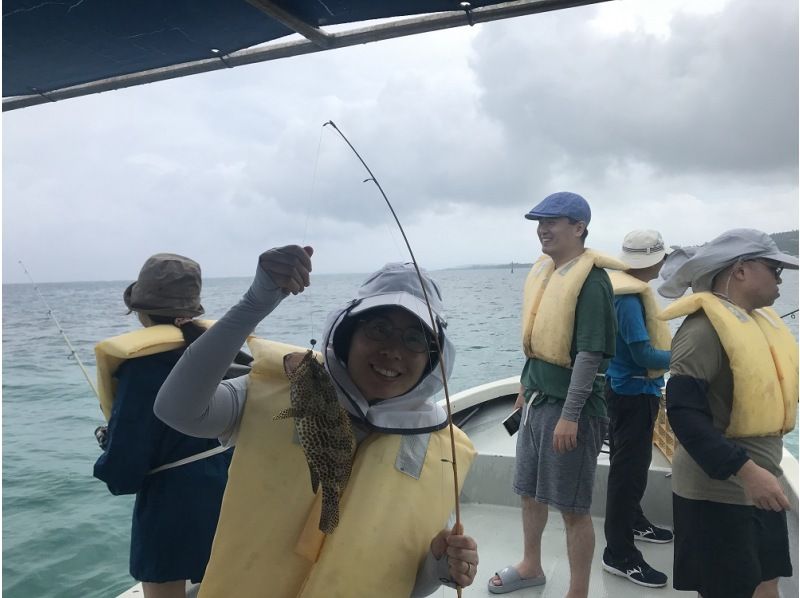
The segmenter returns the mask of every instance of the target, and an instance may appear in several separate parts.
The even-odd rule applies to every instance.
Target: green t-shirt
[[[570,355],[573,363],[578,351],[603,352],[604,357],[598,373],[604,373],[610,360],[615,355],[616,331],[617,326],[613,300],[613,288],[607,273],[601,268],[593,267],[589,273],[578,296]],[[540,394],[533,400],[533,406],[548,402],[563,402],[566,398],[572,370],[537,359],[531,358],[526,361],[521,378],[521,383],[526,389],[526,397],[530,398],[534,390],[538,390]],[[596,375],[592,391],[585,404],[582,413],[591,416],[607,417],[607,411],[604,394],[605,377]]]

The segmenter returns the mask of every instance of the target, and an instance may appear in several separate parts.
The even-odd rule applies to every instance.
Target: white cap
[[[647,268],[660,262],[673,251],[670,248],[665,246],[661,235],[658,231],[652,230],[635,230],[628,233],[625,237],[623,242],[622,251],[619,258],[633,269]]]

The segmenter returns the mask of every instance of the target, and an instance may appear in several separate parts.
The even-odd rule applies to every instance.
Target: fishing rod
[[[370,175],[364,182],[372,181],[381,193],[401,233],[410,256],[420,283],[428,311],[432,329],[434,332],[433,339],[440,357],[443,353],[439,339],[439,330],[434,318],[431,305],[419,267],[408,239],[396,213],[382,187],[369,167],[352,144],[331,119],[322,126],[331,125],[351,149]],[[455,443],[451,405],[444,362],[444,358],[439,358],[439,364],[442,375],[443,387],[445,398],[450,436],[452,457],[451,461],[454,478],[455,500],[455,528],[458,533],[463,533],[460,517],[460,510]],[[461,594],[461,588],[457,586],[457,593],[460,598]]]
[[[795,320],[797,312],[800,311],[800,308],[798,308],[781,316],[780,315],[780,319],[787,318],[785,317],[790,317]]]
[[[99,394],[95,385],[76,351],[55,315],[53,310],[39,289],[22,260],[17,260],[32,284],[34,289],[41,300],[47,308],[47,314],[52,319],[71,352],[68,358],[73,357],[80,368],[93,391],[99,398]]]

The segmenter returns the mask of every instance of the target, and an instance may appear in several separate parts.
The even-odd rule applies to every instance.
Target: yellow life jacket
[[[748,312],[706,291],[681,298],[666,308],[659,317],[666,320],[691,314],[702,308],[719,337],[733,373],[733,401],[730,422],[724,434],[730,438],[783,435],[794,429],[798,397],[798,342],[773,309],[763,308]]]
[[[273,416],[289,405],[289,383],[283,368],[283,355],[305,349],[254,338],[248,343],[255,359],[250,376],[245,406],[213,547],[200,592],[201,598],[253,597],[290,598],[408,598],[414,586],[417,571],[429,551],[430,541],[445,525],[454,506],[454,486],[451,459],[449,430],[432,433],[419,480],[394,469],[402,436],[373,433],[358,446],[350,479],[340,502],[340,524],[329,537],[317,530],[321,503],[312,492],[307,464],[301,446],[293,442],[294,422],[290,419],[273,421]],[[463,483],[476,451],[465,434],[455,428],[459,483]]]
[[[522,332],[523,348],[526,356],[568,368],[573,364],[570,355],[578,296],[592,267],[597,267],[623,270],[628,267],[623,262],[587,248],[583,253],[556,270],[552,259],[544,254],[531,268],[525,283],[522,313]]]
[[[667,323],[657,317],[661,311],[651,287],[646,283],[625,272],[617,271],[610,271],[609,276],[616,295],[638,294],[644,307],[645,319],[645,324],[650,340],[651,345],[658,350],[670,351],[671,345],[671,337]],[[660,378],[667,370],[647,370],[647,377],[653,379]]]
[[[180,329],[172,325],[163,324],[140,329],[103,340],[95,346],[95,351],[97,370],[98,393],[101,409],[107,421],[110,419],[117,383],[114,375],[125,360],[152,355],[177,349],[185,345],[183,334]]]

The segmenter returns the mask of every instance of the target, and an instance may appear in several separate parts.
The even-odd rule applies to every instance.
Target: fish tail
[[[322,504],[322,508],[319,527],[320,531],[326,534],[331,534],[335,530],[339,523],[339,495],[335,488],[323,484],[322,489],[323,495]]]

